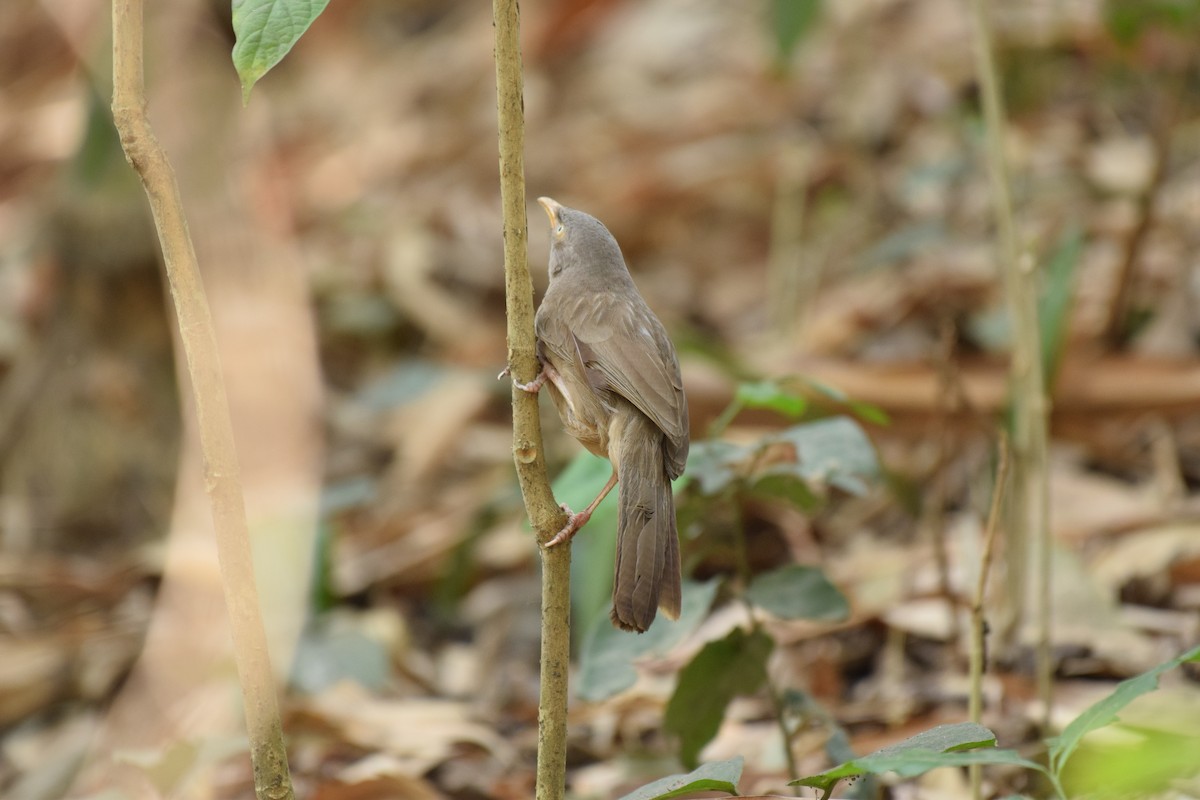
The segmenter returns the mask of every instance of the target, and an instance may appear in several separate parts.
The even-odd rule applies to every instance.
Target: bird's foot
[[[544,367],[533,380],[527,383],[523,383],[519,381],[513,376],[512,381],[514,387],[531,394],[536,394],[540,389],[547,379],[547,373]],[[497,377],[498,380],[502,379],[511,375],[511,368],[507,367]]]
[[[590,519],[593,509],[589,508],[577,513],[573,512],[566,504],[561,504],[559,508],[568,514],[568,520],[562,529],[546,542],[545,547],[549,548],[570,540]]]

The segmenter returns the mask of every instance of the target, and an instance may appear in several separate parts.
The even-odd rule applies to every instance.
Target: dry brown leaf
[[[423,775],[452,756],[460,745],[475,745],[502,763],[513,763],[516,754],[510,744],[490,728],[475,719],[468,703],[423,698],[391,699],[374,696],[357,684],[342,682],[300,704],[301,709],[333,726],[344,741],[371,752],[380,751],[394,757],[388,763],[393,770],[406,770],[411,777]]]

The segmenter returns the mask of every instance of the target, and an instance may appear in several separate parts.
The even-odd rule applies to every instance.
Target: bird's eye
[[[565,231],[563,223],[559,223],[555,229],[555,233],[561,235]]]

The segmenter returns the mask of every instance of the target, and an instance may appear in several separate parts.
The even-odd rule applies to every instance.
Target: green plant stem
[[[984,0],[970,0],[975,33],[975,51],[986,125],[987,161],[1002,269],[1014,341],[1011,361],[1013,486],[1010,492],[1007,545],[1007,570],[1011,608],[1005,622],[1005,638],[1011,641],[1024,616],[1030,542],[1036,543],[1037,569],[1037,680],[1046,723],[1049,719],[1052,699],[1050,544],[1048,520],[1047,461],[1048,438],[1047,429],[1048,403],[1045,392],[1034,263],[1030,257],[1020,258],[1004,153],[1005,118]]]
[[[794,782],[800,780],[800,775],[791,744],[791,733],[788,728],[786,717],[786,711],[781,693],[777,689],[767,669],[765,679],[766,689],[774,710],[775,720],[780,732],[784,753],[788,768],[789,780]],[[754,606],[743,593],[739,598],[744,606],[751,625],[752,633],[762,632],[763,627],[761,622],[756,614]]]
[[[707,433],[707,438],[712,439],[717,439],[721,436],[736,417],[744,408],[742,401],[735,397],[716,419],[709,426]]]
[[[1007,438],[1002,430],[999,445],[999,459],[986,526],[978,578],[971,608],[969,660],[969,721],[981,724],[983,698],[982,684],[985,665],[985,621],[984,612],[987,584],[993,558],[995,541],[1009,469],[1009,451]],[[973,799],[981,799],[981,773],[979,765],[972,765],[969,770]]]
[[[114,0],[113,9],[114,85],[112,107],[114,120],[126,157],[144,186],[155,222],[191,383],[204,465],[205,483],[211,506],[225,601],[230,621],[235,664],[243,694],[256,796],[264,800],[291,800],[294,796],[284,746],[275,685],[258,598],[233,429],[212,320],[173,170],[149,123],[144,87],[143,50],[144,29],[142,0]]]
[[[519,6],[516,0],[493,0],[499,141],[499,164],[503,225],[508,357],[509,372],[524,382],[533,380],[539,369],[535,348],[533,289],[527,261],[527,228],[523,157],[524,133],[522,64],[520,46]],[[559,800],[565,794],[567,713],[570,632],[570,544],[566,543],[549,549],[542,547],[542,611],[536,799]],[[566,516],[554,501],[544,459],[537,396],[512,388],[514,462],[526,509],[540,545],[549,540],[566,523]]]
[[[765,683],[775,714],[776,721],[780,732],[785,757],[788,769],[789,781],[797,781],[801,778],[791,742],[791,732],[788,727],[786,716],[786,711],[781,694],[777,689],[768,670]],[[755,630],[762,626],[755,622]],[[798,790],[793,790],[793,794],[799,794]]]

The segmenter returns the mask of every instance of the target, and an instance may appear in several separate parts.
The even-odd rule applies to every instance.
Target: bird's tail
[[[619,519],[611,618],[614,625],[622,629],[643,632],[649,627],[659,608],[669,619],[678,619],[681,606],[680,554],[674,505],[670,482],[665,469],[662,432],[647,417],[635,413],[620,433],[620,455],[617,466],[619,486]]]

